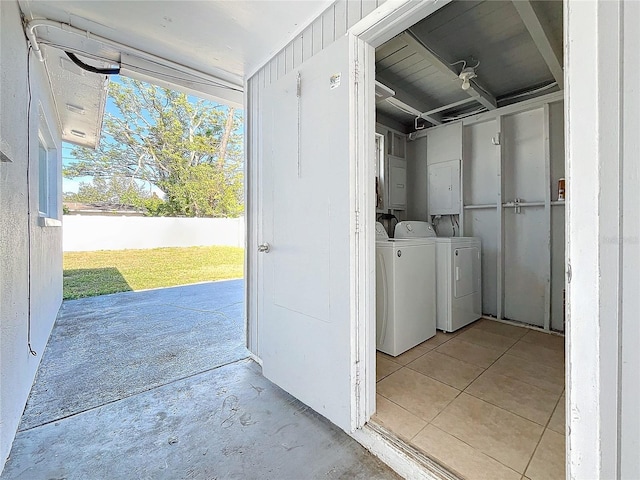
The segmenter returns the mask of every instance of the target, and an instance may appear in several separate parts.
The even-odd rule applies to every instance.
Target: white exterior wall
[[[211,246],[216,245],[225,246],[244,247],[244,218],[194,218],[97,216],[65,215],[63,219],[63,251],[81,251],[143,249],[170,247]]]
[[[565,55],[567,95],[566,128],[568,188],[568,258],[571,273],[568,288],[568,426],[569,478],[636,479],[640,478],[640,258],[640,101],[640,29],[640,3],[632,1],[570,2],[565,4]]]
[[[278,79],[333,43],[337,38],[344,36],[349,29],[380,6],[387,0],[338,0],[329,7],[268,62],[247,80],[245,87],[245,140],[246,156],[245,187],[246,209],[248,221],[246,225],[246,303],[248,323],[247,342],[248,348],[259,357],[257,335],[258,289],[258,257],[256,248],[260,241],[260,206],[262,191],[258,179],[262,178],[260,151],[260,127],[262,120],[262,93],[265,86]]]
[[[35,58],[31,58],[31,104],[30,125],[27,124],[28,89],[27,84],[27,44],[22,26],[17,1],[1,1],[0,6],[1,27],[0,52],[0,98],[2,117],[0,134],[2,151],[12,162],[0,162],[0,425],[0,465],[4,466],[39,363],[62,299],[62,233],[59,227],[38,227],[38,130],[40,108],[44,112],[57,152],[58,173],[61,167],[61,150],[60,137],[44,67]],[[28,323],[28,228],[31,234],[31,343],[38,356],[32,356],[27,348]],[[30,199],[32,215],[29,222],[27,214],[27,154],[30,150],[30,174],[31,180]]]

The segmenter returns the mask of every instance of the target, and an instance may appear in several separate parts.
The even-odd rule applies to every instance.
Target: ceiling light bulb
[[[470,80],[477,77],[474,67],[465,67],[461,72],[458,77],[463,80],[462,85],[462,89],[467,91],[470,87]]]

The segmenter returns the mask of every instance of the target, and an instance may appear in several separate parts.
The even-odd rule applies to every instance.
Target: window
[[[59,192],[58,183],[57,151],[47,147],[47,143],[43,139],[43,132],[40,132],[38,150],[38,202],[39,216],[44,219],[59,219],[58,207],[59,203],[58,196]],[[45,226],[54,225],[51,222],[41,222],[41,225]]]

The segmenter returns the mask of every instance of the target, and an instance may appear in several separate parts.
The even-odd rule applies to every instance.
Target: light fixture
[[[84,115],[86,112],[84,108],[82,107],[67,103],[66,106],[67,110],[80,115]]]
[[[86,137],[86,133],[75,129],[73,129],[69,132],[73,135],[81,138],[85,138]]]
[[[470,87],[470,80],[477,77],[475,71],[475,67],[464,67],[459,76],[463,81],[461,86],[463,90],[468,90]]]

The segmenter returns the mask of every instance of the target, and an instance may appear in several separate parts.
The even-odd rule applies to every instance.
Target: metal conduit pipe
[[[230,74],[217,69],[215,74],[210,75],[138,49],[92,33],[88,31],[77,28],[65,23],[46,19],[36,19],[26,23],[25,32],[35,54],[39,61],[43,62],[44,58],[39,44],[35,32],[38,27],[51,27],[92,40],[113,47],[121,52],[126,52],[139,57],[174,69],[180,72],[210,81],[215,76],[215,81],[228,88],[238,90],[243,88],[242,79],[232,80],[227,80]]]

